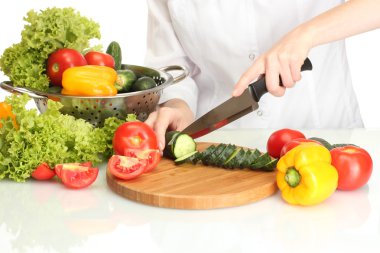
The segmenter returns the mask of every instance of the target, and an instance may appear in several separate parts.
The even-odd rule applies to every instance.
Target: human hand
[[[167,130],[176,130],[181,131],[191,123],[194,119],[194,115],[188,106],[187,103],[180,99],[172,99],[160,105],[158,109],[150,114],[145,122],[147,124],[155,131],[158,140],[160,152],[164,150],[165,144],[165,134]]]
[[[247,87],[251,83],[257,79],[262,75],[265,75],[265,79],[268,92],[275,96],[283,96],[285,92],[286,88],[290,88],[294,86],[296,82],[301,79],[301,67],[305,60],[312,45],[311,40],[307,33],[296,30],[288,34],[267,52],[258,57],[248,70],[242,75],[240,79],[235,85],[232,95],[235,96],[240,96]],[[282,85],[280,87],[280,76]]]

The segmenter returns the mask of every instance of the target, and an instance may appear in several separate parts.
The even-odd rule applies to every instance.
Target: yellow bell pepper
[[[334,166],[331,165],[331,156],[329,150],[323,146],[315,143],[302,143],[288,152],[278,161],[276,178],[278,187],[281,190],[282,198],[287,202],[294,205],[301,205],[305,206],[310,205],[314,205],[322,202],[330,196],[336,190],[338,181],[338,173]]]
[[[116,71],[112,68],[106,66],[87,65],[83,66],[73,67],[67,69],[63,72],[62,81],[63,90],[60,92],[65,95],[88,96],[112,96],[117,94],[117,91],[114,85],[117,77]]]
[[[0,102],[0,118],[3,119],[11,118],[13,122],[13,126],[17,129],[18,127],[16,120],[16,118],[12,111],[12,106],[5,102]],[[0,122],[0,127],[1,129],[2,125]]]

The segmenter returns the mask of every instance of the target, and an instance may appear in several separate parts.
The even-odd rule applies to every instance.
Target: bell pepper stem
[[[294,188],[294,187],[298,186],[301,180],[301,175],[297,170],[297,169],[293,167],[289,167],[286,172],[285,175],[285,180],[289,186]]]

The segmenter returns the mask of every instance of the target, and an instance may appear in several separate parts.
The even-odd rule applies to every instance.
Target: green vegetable
[[[106,53],[111,55],[114,59],[115,63],[115,70],[120,70],[122,62],[122,55],[121,48],[118,42],[114,41],[112,41],[109,45],[106,50]]]
[[[268,153],[262,153],[257,149],[245,149],[232,144],[226,144],[222,143],[208,146],[204,151],[200,152],[196,150],[196,144],[193,138],[186,134],[175,131],[168,131],[165,137],[166,145],[163,153],[165,157],[173,160],[178,165],[185,163],[189,163],[196,164],[200,161],[203,165],[210,166],[221,167],[227,169],[247,168],[253,170],[273,171],[276,167],[277,163],[277,159],[273,159]]]
[[[316,141],[318,142],[328,149],[329,150],[331,150],[333,147],[328,141],[322,138],[318,137],[312,137],[308,139]]]
[[[139,78],[134,82],[131,88],[132,91],[140,91],[149,89],[153,88],[157,86],[155,82],[152,78],[147,76],[144,76]]]
[[[128,92],[131,88],[132,84],[136,81],[136,76],[134,72],[130,70],[117,70],[117,78],[114,85],[118,92],[119,93]]]
[[[72,48],[81,52],[90,46],[89,40],[95,38],[100,38],[100,29],[99,24],[87,18],[82,16],[72,8],[57,8],[53,7],[37,12],[30,10],[24,19],[26,23],[21,34],[21,41],[6,49],[0,59],[0,67],[4,74],[8,76],[15,86],[25,87],[43,91],[47,91],[49,84],[49,80],[46,74],[46,61],[50,53],[55,51],[60,48]]]
[[[22,182],[29,178],[33,170],[42,162],[46,162],[52,167],[56,164],[60,163],[79,162],[91,161],[95,163],[104,161],[109,158],[112,152],[112,140],[113,134],[117,127],[124,121],[114,118],[110,118],[105,121],[104,127],[100,128],[95,128],[89,123],[82,119],[77,119],[69,115],[64,115],[58,110],[63,106],[59,103],[48,99],[48,108],[45,113],[39,114],[36,109],[26,110],[25,106],[29,99],[28,95],[19,96],[13,95],[6,98],[6,102],[12,106],[12,112],[16,115],[16,119],[19,129],[14,128],[11,119],[1,120],[3,126],[0,130],[0,179],[8,178],[18,182]]]
[[[172,159],[176,159],[188,154],[194,151],[196,151],[196,144],[193,138],[187,134],[181,133],[177,131],[171,131],[166,133],[165,139],[166,143],[164,151],[163,150],[164,155]]]

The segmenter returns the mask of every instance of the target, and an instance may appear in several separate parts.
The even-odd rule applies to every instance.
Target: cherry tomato
[[[136,157],[122,156],[118,155],[114,155],[109,159],[108,164],[108,168],[111,174],[117,178],[124,180],[128,180],[133,179],[144,173],[145,170],[147,166],[147,160],[145,159],[140,159]]]
[[[115,67],[115,63],[114,59],[111,55],[104,53],[95,51],[91,51],[87,53],[86,53],[84,57],[89,65],[96,65],[107,66],[113,68]]]
[[[338,185],[337,189],[344,190],[353,190],[357,189],[361,187],[367,183],[372,173],[373,165],[372,159],[368,152],[362,148],[355,146],[350,145],[343,147],[338,147],[331,150],[330,151],[332,158],[332,165],[337,169],[338,173]]]
[[[301,138],[306,138],[304,134],[301,132],[296,130],[290,129],[285,128],[285,129],[278,130],[272,133],[269,138],[267,142],[267,151],[269,155],[275,158],[279,158],[281,154],[281,150],[286,143],[294,139]]]
[[[52,84],[58,86],[62,86],[62,75],[64,71],[68,68],[76,66],[82,66],[87,65],[87,62],[83,55],[78,51],[73,49],[66,48],[62,48],[57,50],[49,55],[47,62],[47,74]]]
[[[113,141],[113,149],[117,155],[124,155],[125,151],[129,149],[141,150],[150,149],[158,149],[158,142],[155,133],[152,128],[143,122],[137,121],[130,121],[132,122],[127,122],[120,125],[116,130],[114,134]]]
[[[321,143],[315,140],[303,138],[296,138],[298,139],[294,139],[286,143],[282,148],[280,153],[280,157],[281,157],[289,151],[300,144],[306,142],[313,142],[318,144],[322,144]]]
[[[31,175],[34,179],[39,180],[49,180],[55,176],[55,171],[52,169],[50,167],[47,163],[43,162],[33,171]]]
[[[161,159],[160,151],[157,149],[136,150],[129,149],[124,152],[124,156],[131,157],[135,157],[139,159],[145,159],[147,163],[147,165],[144,171],[144,173],[146,173],[152,171],[157,165]]]
[[[55,173],[60,179],[61,177],[61,172],[64,165],[78,165],[88,167],[90,167],[88,168],[92,167],[92,163],[90,160],[89,162],[77,163],[72,163],[60,164],[56,164],[54,168]]]

